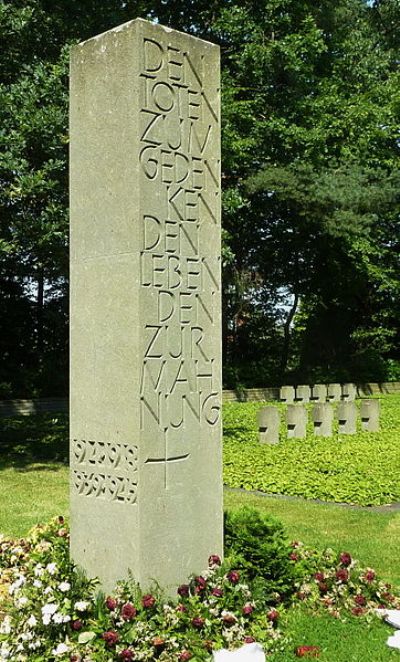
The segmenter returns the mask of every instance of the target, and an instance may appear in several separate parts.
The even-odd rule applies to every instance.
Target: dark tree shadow
[[[68,465],[68,415],[64,413],[41,413],[27,416],[20,416],[9,418],[0,418],[0,470],[11,467],[24,471],[41,470],[55,470],[60,464]]]

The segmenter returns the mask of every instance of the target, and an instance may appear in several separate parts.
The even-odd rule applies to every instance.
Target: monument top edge
[[[218,44],[209,41],[195,36],[163,25],[159,23],[138,17],[138,18],[131,20],[96,35],[73,46],[71,50],[83,48],[87,44],[95,42],[101,39],[105,36],[114,33],[116,33],[128,30],[136,25],[143,25],[148,27],[151,29],[162,30],[168,34],[173,34],[182,35],[183,37],[196,39],[214,48],[219,48]]]

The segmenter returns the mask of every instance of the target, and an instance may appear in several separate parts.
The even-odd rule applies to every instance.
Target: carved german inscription
[[[190,459],[191,442],[200,428],[205,431],[203,443],[207,443],[207,430],[217,425],[220,415],[218,348],[213,330],[218,326],[220,287],[219,227],[219,160],[215,155],[218,151],[219,116],[215,91],[209,87],[205,74],[204,55],[188,53],[180,44],[170,39],[159,40],[143,36],[140,77],[140,149],[141,233],[140,282],[143,317],[143,337],[140,384],[140,425],[143,437],[152,435],[147,467],[161,462],[164,467],[164,488],[169,489],[168,465]]]

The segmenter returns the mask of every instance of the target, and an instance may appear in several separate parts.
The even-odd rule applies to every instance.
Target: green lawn
[[[261,402],[237,403],[227,403],[224,409],[224,481],[228,486],[259,490],[266,493],[301,496],[311,499],[316,498],[326,501],[343,502],[364,505],[400,503],[400,394],[381,396],[381,414],[382,430],[376,434],[359,431],[354,435],[339,435],[336,428],[333,438],[318,438],[313,435],[310,423],[306,439],[286,439],[282,426],[280,444],[273,446],[259,443],[256,422],[257,410],[266,404]]]

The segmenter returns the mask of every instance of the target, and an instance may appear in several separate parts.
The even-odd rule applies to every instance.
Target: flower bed
[[[223,564],[217,555],[210,555],[208,568],[200,575],[192,577],[178,588],[176,600],[165,599],[158,590],[142,593],[133,580],[120,582],[114,593],[107,596],[99,592],[96,581],[87,579],[69,560],[69,532],[62,517],[53,520],[47,525],[35,528],[26,540],[14,541],[0,538],[0,583],[3,587],[0,600],[0,659],[18,662],[48,662],[60,659],[72,662],[109,662],[121,660],[199,661],[211,659],[211,651],[222,648],[234,649],[252,641],[260,642],[266,652],[288,645],[280,628],[281,616],[296,604],[307,605],[314,611],[322,610],[338,618],[349,613],[360,617],[371,616],[377,607],[400,608],[400,599],[390,586],[379,581],[373,568],[361,569],[346,551],[336,555],[331,549],[319,554],[297,542],[289,545],[283,536],[281,525],[272,518],[244,508],[226,521],[227,559]],[[271,559],[273,549],[279,561],[274,569]],[[307,653],[303,645],[301,655]]]

